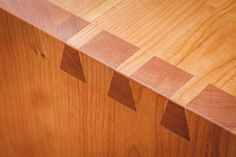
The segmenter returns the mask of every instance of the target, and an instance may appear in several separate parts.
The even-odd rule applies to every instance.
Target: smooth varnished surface
[[[119,74],[115,72],[113,75],[109,90],[108,95],[113,98],[117,101],[125,105],[131,109],[135,111],[136,111],[136,108],[134,103],[132,91],[130,85],[130,81],[125,77],[120,74]]]
[[[161,121],[161,125],[162,125],[168,129],[174,132],[185,139],[190,141],[190,137],[188,129],[188,127],[185,110],[181,107],[176,104],[175,104],[172,102],[168,102],[166,106],[166,108],[163,116]]]
[[[79,52],[72,48],[68,46],[66,46],[63,51],[63,54],[61,63],[60,68],[64,71],[77,78],[84,82],[86,82],[85,78],[82,64],[81,64]]]
[[[63,41],[67,40],[89,24],[88,22],[76,16],[75,16],[68,12],[44,0],[1,0],[0,3],[0,8],[1,8],[24,20],[25,21],[54,36]]]
[[[236,98],[229,94],[211,85],[209,85],[195,98],[187,105],[188,108],[193,111],[200,114],[205,117],[206,117],[215,122],[219,125],[224,127],[225,126],[231,131],[234,133],[236,132],[236,105]]]
[[[0,156],[81,156],[154,157],[158,156],[177,157],[209,157],[213,156],[226,157],[235,157],[236,153],[236,116],[236,17],[236,0],[99,0],[0,0],[0,40],[1,44],[0,71],[0,142]]]
[[[137,71],[130,76],[135,80],[139,81],[140,83],[145,85],[147,86],[151,89],[165,96],[166,97],[170,97],[180,88],[190,80],[193,76],[190,74],[172,65],[167,62],[156,57],[154,57],[151,59]]]
[[[115,68],[121,64],[128,58],[135,53],[138,49],[138,48],[115,36],[107,32],[103,31],[92,39],[86,44],[80,48],[80,50],[96,59],[105,64],[113,68]]]
[[[171,100],[184,107],[190,102],[205,88],[210,84],[218,88],[235,97],[236,95],[236,79],[235,75],[236,71],[236,43],[236,2],[233,0],[219,0],[215,1],[209,0],[191,1],[183,0],[178,1],[170,0],[165,1],[159,0],[155,1],[149,0],[145,1],[139,0],[123,1],[125,0],[116,1],[112,0],[102,1],[78,1],[72,0],[67,2],[56,0],[50,0],[50,2],[90,22],[92,27],[88,27],[83,30],[87,34],[79,34],[71,38],[67,43],[79,49],[93,49],[95,46],[98,51],[94,52],[88,51],[84,53],[96,58],[102,62],[111,66],[121,73],[136,80],[140,81],[143,85],[148,87]],[[127,48],[127,52],[111,51],[121,44],[117,41],[114,47],[110,44],[105,45],[101,43],[98,45],[93,41],[102,35],[104,30],[116,36],[138,48],[129,54],[129,48]],[[110,52],[110,59],[106,57],[101,60],[101,55]],[[174,66],[164,71],[161,67],[168,66],[168,63]],[[156,57],[160,58],[163,61],[152,61]],[[86,44],[81,44],[81,39],[84,39]],[[114,66],[114,62],[119,63],[119,66]],[[95,43],[88,47],[89,43]],[[100,42],[105,41],[102,38]],[[231,129],[224,125],[227,129]],[[145,68],[147,72],[144,72]]]

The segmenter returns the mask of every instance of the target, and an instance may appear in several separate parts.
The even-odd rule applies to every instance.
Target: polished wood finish
[[[56,37],[61,40],[65,41],[67,40],[78,32],[89,24],[88,22],[78,17],[71,14],[71,13],[67,12],[60,8],[44,0],[21,0],[23,1],[17,0],[2,0],[0,3],[0,7],[6,10],[14,15],[23,19],[27,22]]]
[[[169,101],[167,104],[165,111],[165,112],[162,118],[161,125],[174,132],[180,136],[184,138],[189,141],[190,141],[190,137],[189,133],[188,126],[186,118],[185,109],[182,107],[174,103]]]
[[[79,79],[84,82],[86,82],[86,81],[82,64],[81,65],[81,61],[79,53],[74,49],[66,45],[63,51],[63,54],[61,63],[60,68],[71,75]]]
[[[127,107],[131,108],[131,109],[136,111],[136,108],[134,103],[132,91],[130,85],[130,83],[129,79],[128,79],[120,74],[119,74],[116,72],[114,72],[111,82],[109,91],[108,95],[116,100],[122,104],[126,105]]]
[[[236,105],[236,97],[233,96],[211,85],[209,85],[196,97],[187,105],[187,108],[205,117],[228,130],[235,134],[236,132]]]
[[[160,59],[156,57],[155,57],[150,60],[142,67],[134,73],[132,74],[132,78],[135,80],[139,81],[141,84],[145,84],[146,86],[160,94],[169,98],[170,97],[180,88],[189,81],[192,77],[192,75],[172,65],[167,62]]]
[[[125,61],[128,58],[135,53],[138,49],[138,48],[115,36],[107,32],[104,31],[100,33],[92,39],[86,44],[80,48],[81,51],[96,59],[110,67],[115,68]]]
[[[90,0],[86,1],[74,0],[0,0],[0,100],[0,157],[7,157],[67,156],[106,157],[163,157],[236,157],[235,111],[236,81],[235,73],[236,9],[236,2],[232,0],[202,0],[198,1],[190,0],[145,1],[141,0]]]

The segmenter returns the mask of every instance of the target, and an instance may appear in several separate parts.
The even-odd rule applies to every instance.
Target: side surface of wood
[[[236,143],[236,136],[182,106],[177,106],[178,114],[172,113],[173,106],[177,107],[174,102],[170,104],[168,99],[147,88],[133,80],[96,60],[83,52],[73,48],[32,26],[1,10],[0,15],[0,35],[1,50],[0,57],[0,125],[0,157],[37,157],[45,156],[66,157],[71,156],[106,157],[155,157],[159,156],[174,157],[210,157],[214,156],[225,157],[234,157],[236,153],[235,147]],[[123,95],[119,95],[118,101],[111,95],[112,90],[119,87],[111,87],[114,80],[118,80],[128,94],[126,98],[130,104],[135,105],[135,110],[131,109],[125,105]],[[177,120],[181,120],[188,128],[188,135],[181,133],[172,126],[180,126]],[[165,119],[166,115],[176,116],[174,120],[170,118]],[[65,64],[72,58],[73,64]]]
[[[235,51],[236,33],[236,0],[220,0],[216,1],[208,0],[181,0],[177,1],[173,0],[159,0],[155,1],[149,0],[132,0],[128,1],[122,0],[90,0],[86,1],[74,0],[67,1],[61,0],[0,0],[0,8],[19,18],[40,30],[45,32],[85,55],[86,55],[103,64],[115,71],[119,74],[133,80],[159,94],[172,102],[190,110],[230,132],[236,134],[235,116],[230,116],[226,118],[222,118],[224,114],[231,115],[236,115],[235,105],[236,87],[236,63],[235,59],[236,55]],[[209,104],[215,96],[202,99],[203,93],[209,85],[217,88],[218,93],[226,92],[217,105],[213,105]],[[62,69],[72,74],[80,70],[80,74],[76,76],[84,81],[86,77],[82,76],[82,67],[68,71],[67,67],[76,66],[79,61],[69,63],[65,58],[62,63]],[[197,100],[198,96],[205,106],[200,109],[192,102]],[[230,105],[226,104],[229,97],[233,97],[230,101]],[[123,99],[132,100],[131,95]],[[232,110],[226,109],[231,106]],[[221,112],[217,111],[220,107]]]

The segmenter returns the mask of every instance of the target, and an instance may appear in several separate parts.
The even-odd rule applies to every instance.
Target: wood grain
[[[53,36],[54,36],[62,40],[62,41],[66,41],[72,37],[77,33],[83,29],[87,26],[89,25],[89,23],[82,19],[78,17],[71,15],[73,16],[71,16],[64,22],[60,25],[55,28],[52,32]]]
[[[187,73],[164,61],[156,57],[154,57],[149,61],[142,67],[131,76],[134,79],[147,86],[151,89],[169,98],[170,97],[180,88],[192,78],[192,75]]]
[[[221,0],[217,1],[207,0],[196,1],[192,0],[159,0],[155,1],[149,0],[144,1],[140,0],[90,0],[86,1],[72,0],[67,1],[61,0],[0,0],[0,92],[0,156],[7,157],[52,157],[71,157],[76,156],[95,157],[131,157],[236,157],[235,113],[236,79],[235,45],[236,37],[236,2],[232,0]]]
[[[165,112],[161,121],[161,125],[177,134],[182,137],[189,141],[190,141],[190,137],[188,128],[188,124],[186,119],[185,110],[184,108],[174,103],[169,101],[167,104],[165,111]]]
[[[110,67],[114,68],[118,66],[123,62],[130,56],[135,53],[138,49],[138,48],[119,38],[105,31],[103,31],[96,36],[90,41],[86,44],[80,48],[81,51],[87,54],[105,64]]]
[[[222,127],[234,133],[236,133],[236,114],[235,116],[236,108],[236,98],[233,96],[211,85],[209,85],[195,98],[187,105],[187,108],[199,114],[216,123]]]
[[[63,54],[61,63],[60,68],[64,71],[77,78],[84,82],[86,82],[85,76],[84,73],[82,64],[81,64],[79,52],[72,48],[68,46],[65,46],[64,51],[63,49]]]
[[[3,8],[15,16],[16,16],[35,26],[48,33],[54,36],[63,41],[65,41],[71,37],[89,24],[89,23],[82,19],[71,14],[56,6],[51,4],[45,0],[21,0],[23,1],[15,0],[1,0],[0,3],[0,7]]]
[[[108,95],[119,102],[125,105],[131,109],[135,111],[136,111],[136,109],[133,97],[132,91],[130,85],[129,79],[128,79],[124,76],[115,72],[113,75],[110,86]]]

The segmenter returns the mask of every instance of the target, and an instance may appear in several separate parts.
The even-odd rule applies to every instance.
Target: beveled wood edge
[[[97,59],[93,57],[88,55],[88,54],[84,52],[72,45],[70,45],[65,41],[62,40],[51,34],[50,34],[44,30],[41,29],[41,28],[34,25],[26,21],[20,17],[8,11],[3,8],[0,7],[0,11],[1,10],[5,12],[6,12],[12,16],[17,19],[19,19],[23,22],[28,24],[28,25],[32,26],[41,32],[42,32],[50,36],[66,45],[75,49],[79,52],[82,53],[88,57],[89,57],[94,60],[104,65],[112,70],[117,73],[123,75],[123,76],[128,78],[128,79],[133,81],[150,90],[158,95],[159,95],[167,99],[167,100],[172,102],[184,108],[185,110],[185,112],[191,112],[199,116],[216,125],[232,134],[236,136],[236,131],[226,128],[225,126],[220,124],[216,121],[215,121],[210,118],[205,116],[200,113],[194,111],[188,108],[187,106],[179,104],[180,103],[176,102],[170,98],[169,98],[162,94],[157,92],[150,88],[145,84],[144,83],[133,78],[116,70],[117,69],[113,68],[106,63],[101,62]],[[54,5],[56,4],[51,4]],[[190,135],[191,137],[191,132]],[[75,14],[74,16],[76,16]]]
[[[226,111],[228,106],[227,102],[226,102],[222,104],[222,101],[226,100],[227,100],[229,97],[234,99],[231,101],[231,105],[235,105],[233,109],[232,108],[232,106],[230,106],[230,110],[235,110],[236,108],[236,97],[230,94],[211,84],[209,84],[196,96],[185,106],[186,110],[187,111],[195,114],[203,118],[213,124],[229,132],[234,135],[236,135],[236,121],[230,122],[232,126],[232,122],[233,123],[233,127],[228,124],[229,121],[223,120],[225,119],[221,120],[220,121],[215,119],[215,117],[223,117],[226,115],[224,114],[230,114],[232,115],[232,113],[228,113],[223,111],[225,110],[221,110],[222,113],[219,113],[219,111],[216,111],[214,107],[212,107],[212,111],[210,112],[214,112],[214,116],[212,115],[207,115],[197,109],[199,106],[196,106],[197,104],[192,103],[197,100],[200,101],[201,99],[200,95],[205,93],[204,92],[209,88],[214,88],[214,93],[222,93],[226,95],[225,99],[223,100],[222,99],[218,100],[221,103],[217,102],[212,102],[212,99],[209,97],[203,101],[200,102],[202,102],[201,105],[203,105],[203,107],[204,108],[204,105],[211,105],[213,104],[217,106],[222,106]],[[236,116],[232,118],[235,118],[233,119],[234,121]],[[236,114],[235,112],[235,114],[233,113],[235,116]],[[200,106],[200,108],[202,107],[202,106]],[[193,104],[195,105],[192,105]]]
[[[33,24],[25,20],[19,16],[11,12],[6,9],[5,9],[0,6],[0,11],[3,11],[9,14],[15,18],[22,21],[23,22],[33,27],[46,34],[50,36],[55,38],[61,42],[63,42],[63,40],[59,39],[52,35],[47,32],[39,27],[39,26]]]
[[[55,34],[56,28],[54,30],[50,30],[50,29],[47,30],[42,27],[39,26],[35,23],[28,21],[30,20],[25,19],[19,15],[16,14],[12,12],[6,8],[3,8],[0,4],[0,10],[4,11],[16,18],[36,28],[42,32],[43,32],[49,35],[50,36],[55,38],[61,42],[65,42],[75,35],[75,34],[79,32],[77,32],[67,39],[60,38],[60,33],[56,34],[56,32]],[[74,17],[76,18],[77,17],[81,19],[83,23],[84,22],[87,23],[87,27],[90,23],[89,22],[69,12],[64,10],[58,6],[48,1],[42,1],[45,2],[61,11],[65,12],[65,14],[71,15],[64,21],[63,21],[62,25],[68,22],[67,20],[68,20]],[[57,28],[58,30],[59,28],[59,27]]]
[[[213,124],[218,127],[231,134],[232,135],[236,136],[236,130],[234,130],[230,129],[219,123],[219,122],[212,119],[204,115],[199,112],[195,112],[197,111],[191,109],[187,107],[185,109],[186,112],[190,112],[188,113],[194,114],[202,118],[212,124]]]

